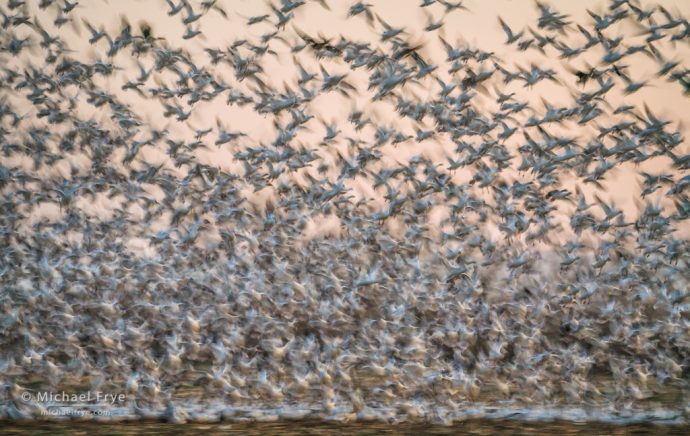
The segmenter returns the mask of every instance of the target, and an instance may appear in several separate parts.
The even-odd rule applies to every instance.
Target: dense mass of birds
[[[661,6],[613,0],[579,24],[550,4],[536,2],[537,22],[522,29],[497,16],[496,29],[515,56],[537,56],[531,66],[513,64],[494,53],[447,37],[444,25],[453,15],[473,13],[461,1],[425,0],[418,6],[430,20],[401,28],[387,23],[374,4],[295,0],[266,4],[266,15],[245,17],[218,1],[166,0],[162,5],[183,31],[181,47],[157,35],[156,24],[122,22],[112,31],[79,17],[86,2],[9,0],[1,7],[0,182],[0,416],[12,419],[37,417],[48,405],[21,399],[24,390],[125,392],[127,414],[171,419],[312,416],[340,419],[446,419],[455,411],[482,405],[510,407],[581,406],[617,412],[666,404],[681,415],[688,410],[690,363],[689,243],[682,231],[690,215],[690,159],[679,125],[634,98],[648,86],[672,86],[679,96],[690,90],[690,72],[668,47],[688,47],[689,20]],[[377,38],[369,41],[307,33],[297,22],[301,12],[318,7],[349,21],[363,20]],[[640,174],[639,212],[633,217],[604,196],[613,171],[623,167]],[[206,43],[204,21],[213,17],[267,33],[214,47]],[[250,112],[274,126],[268,142],[245,132],[246,123],[224,117],[222,107]],[[535,104],[527,97],[548,86],[567,91],[567,102]],[[344,103],[347,118],[328,121],[321,111],[329,95]],[[280,58],[295,67],[279,79],[266,73],[266,64]],[[195,119],[196,108],[219,101],[217,117]],[[656,69],[647,79],[633,67],[642,58]],[[100,216],[86,210],[104,199],[114,206]],[[427,152],[440,143],[450,144],[440,161]],[[92,59],[72,47],[87,40]],[[126,103],[130,95],[142,100],[141,106]],[[203,151],[225,156],[203,160]],[[430,46],[443,52],[435,61]],[[204,406],[192,414],[191,403]]]

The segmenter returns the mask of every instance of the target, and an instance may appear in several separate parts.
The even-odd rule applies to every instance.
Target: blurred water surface
[[[449,426],[418,424],[401,424],[393,425],[378,423],[363,423],[339,424],[320,422],[229,423],[176,425],[164,423],[123,423],[113,424],[81,422],[50,423],[46,422],[30,423],[13,423],[8,426],[0,426],[0,433],[7,435],[29,434],[38,435],[78,435],[97,434],[124,435],[159,434],[169,435],[196,432],[203,432],[208,434],[253,435],[377,435],[381,434],[424,435],[453,435],[532,434],[589,435],[607,434],[618,435],[658,434],[668,435],[690,435],[690,426],[643,424],[624,425],[584,422],[529,422],[513,420],[471,420]]]

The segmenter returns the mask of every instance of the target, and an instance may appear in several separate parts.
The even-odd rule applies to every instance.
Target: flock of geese
[[[180,47],[157,34],[156,24],[131,24],[126,19],[113,31],[79,16],[98,4],[63,0],[9,0],[2,5],[0,123],[0,418],[41,419],[53,404],[25,400],[24,391],[126,393],[118,416],[186,420],[305,418],[451,421],[464,411],[492,407],[503,410],[579,407],[592,413],[667,410],[674,419],[686,420],[690,411],[690,252],[687,233],[690,210],[690,159],[680,126],[637,98],[650,86],[669,86],[679,96],[690,91],[690,70],[667,49],[689,46],[690,22],[667,8],[628,0],[612,0],[579,24],[552,5],[536,1],[537,21],[522,29],[501,16],[492,24],[513,56],[538,59],[527,66],[513,64],[493,52],[447,37],[446,21],[472,13],[469,3],[425,0],[418,7],[430,19],[397,28],[383,19],[376,5],[328,0],[268,2],[265,15],[246,17],[219,1],[166,0],[160,4],[183,32]],[[308,33],[298,21],[304,10],[313,9],[368,26],[375,38],[367,40]],[[625,167],[639,175],[638,212],[633,214],[605,198],[616,171]],[[211,47],[203,24],[212,17],[247,27],[247,37]],[[223,110],[242,110],[274,125],[268,141],[247,133],[248,122],[225,118]],[[327,121],[328,97],[344,103],[345,117]],[[286,60],[295,66],[280,78],[267,72],[267,63]],[[543,90],[566,91],[561,102],[530,100]],[[218,102],[217,120],[194,116],[197,108]],[[103,201],[112,206],[102,214],[88,212]],[[645,62],[654,69],[647,79],[637,66]],[[446,143],[441,160],[429,150]],[[85,57],[78,44],[88,45],[92,58]]]

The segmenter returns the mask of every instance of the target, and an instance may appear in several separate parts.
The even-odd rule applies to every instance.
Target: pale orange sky
[[[453,11],[442,18],[445,24],[441,31],[424,32],[429,13],[437,20],[444,16],[442,4],[420,9],[420,1],[370,0],[374,12],[391,25],[404,27],[409,41],[424,44],[422,52],[428,60],[439,64],[438,76],[450,81],[439,33],[448,41],[492,52],[506,65],[528,67],[530,63],[556,69],[564,83],[560,86],[541,82],[531,90],[515,82],[502,91],[515,91],[517,100],[528,101],[538,111],[543,111],[542,97],[555,106],[572,103],[571,90],[577,87],[574,76],[564,71],[552,48],[546,57],[534,51],[518,52],[515,46],[507,46],[497,17],[501,16],[515,31],[536,27],[537,9],[533,1],[500,0],[492,1],[468,0],[463,3],[470,11]],[[255,42],[276,27],[268,22],[247,27],[247,17],[272,13],[266,1],[218,1],[228,14],[228,20],[212,10],[192,26],[203,30],[203,35],[191,40],[181,39],[186,27],[180,22],[184,12],[171,17],[163,0],[95,0],[81,3],[72,13],[74,24],[57,29],[52,24],[54,10],[41,11],[32,4],[32,13],[50,33],[58,33],[68,44],[74,58],[92,62],[96,59],[106,59],[107,43],[103,40],[94,46],[88,44],[89,33],[81,19],[86,19],[97,28],[103,27],[112,35],[118,33],[123,18],[133,24],[133,33],[137,34],[139,23],[150,23],[154,36],[164,37],[169,46],[185,48],[198,62],[217,72],[224,81],[247,92],[253,85],[238,83],[227,65],[211,66],[203,47],[225,48],[238,38]],[[159,102],[144,100],[135,93],[121,91],[122,84],[140,74],[127,49],[111,60],[122,69],[109,78],[100,79],[100,84],[119,96],[150,124],[158,128],[167,126],[173,135],[191,140],[194,129],[215,128],[217,117],[229,130],[240,130],[248,135],[239,142],[244,146],[260,142],[268,143],[275,137],[274,118],[255,113],[249,105],[243,109],[225,105],[225,94],[215,101],[197,104],[189,122],[183,123],[161,117],[163,110]],[[330,12],[314,1],[297,9],[293,20],[281,34],[289,44],[297,40],[295,28],[313,36],[356,39],[378,45],[379,24],[370,27],[362,15],[346,19],[347,11],[352,2],[330,0]],[[674,127],[690,123],[690,98],[683,96],[679,85],[654,78],[657,65],[641,53],[625,59],[634,80],[649,79],[651,85],[626,98],[612,91],[607,102],[614,107],[624,102],[640,108],[646,102],[656,115],[672,121]],[[332,93],[317,97],[310,106],[318,117],[338,124],[342,131],[341,139],[349,133],[346,118],[355,105],[381,124],[394,126],[414,136],[414,125],[398,118],[390,101],[370,102],[372,93],[361,92],[349,100]],[[309,58],[307,49],[294,57],[286,44],[274,39],[270,46],[278,56],[264,56],[262,80],[280,90],[285,82],[294,88],[297,76],[293,58],[297,58],[310,71],[318,73],[317,64]],[[636,213],[639,194],[639,169],[627,164],[610,172],[607,181],[608,191],[601,194],[616,201],[632,216]],[[413,141],[397,146],[385,145],[382,166],[403,162],[420,152],[446,165],[446,157],[454,147],[445,137],[419,144]],[[344,140],[326,149],[317,145],[325,130],[318,119],[308,122],[309,131],[300,132],[297,141],[317,150],[324,159],[332,161],[336,149],[347,155]],[[559,11],[570,15],[569,20],[575,23],[592,23],[586,9],[603,14],[604,1],[553,2]],[[198,150],[198,160],[232,171],[241,171],[241,166],[233,162],[232,151],[226,148],[216,151]],[[688,43],[674,45],[662,40],[655,46],[668,58],[682,61],[690,58]],[[632,45],[641,38],[637,27],[622,23],[607,30],[607,36],[626,35],[623,44]],[[429,78],[420,84],[407,84],[405,90],[424,99],[439,91],[434,79]],[[374,192],[368,180],[348,181],[358,197],[373,197],[381,206],[383,191]],[[41,66],[40,50],[33,49],[10,61],[7,66],[18,68],[28,63]],[[592,136],[595,126],[569,126],[563,131],[585,144]],[[668,0],[660,2],[673,13],[690,16],[690,1]],[[597,66],[603,50],[597,48],[569,63],[580,69],[586,61]],[[368,70],[350,71],[347,79],[361,90],[366,90]],[[150,162],[165,162],[168,158],[160,151],[147,146],[138,157]],[[348,66],[340,61],[321,61],[330,73],[348,73]],[[477,103],[488,109],[495,98],[494,86],[489,86],[488,94],[477,96]],[[69,162],[62,162],[49,172],[69,175]],[[656,160],[642,169],[661,171],[667,162]],[[77,108],[85,114],[99,116],[89,105]],[[96,203],[82,207],[112,209],[112,205]],[[468,180],[470,173],[456,172],[455,180]],[[171,82],[175,76],[165,72],[158,80]],[[573,29],[570,40],[582,42],[583,38]],[[75,157],[70,162],[80,162],[85,170],[89,161]],[[368,128],[361,133],[363,138],[371,137],[374,129]],[[601,116],[595,124],[607,125],[611,120]],[[269,193],[254,194],[260,204]],[[688,153],[687,140],[677,151]],[[522,143],[522,136],[515,134],[515,143]],[[155,86],[155,81],[149,80],[145,87]],[[213,134],[206,139],[212,144]],[[198,2],[192,2],[198,12]]]

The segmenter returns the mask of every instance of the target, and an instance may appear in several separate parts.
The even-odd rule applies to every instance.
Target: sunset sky
[[[56,5],[41,11],[32,3],[30,15],[51,33],[57,33],[67,42],[73,58],[87,62],[110,60],[118,69],[110,77],[100,77],[100,85],[117,95],[146,123],[145,128],[166,128],[180,139],[193,140],[197,129],[217,128],[217,122],[226,129],[245,133],[236,146],[216,148],[210,135],[204,138],[210,148],[196,150],[198,160],[232,172],[243,172],[242,166],[231,157],[237,148],[270,142],[275,136],[274,117],[256,113],[250,105],[243,107],[226,105],[224,97],[196,104],[188,120],[180,122],[162,116],[164,109],[155,99],[143,99],[135,92],[122,90],[122,86],[139,75],[138,60],[125,50],[108,60],[106,40],[89,45],[90,34],[86,23],[115,37],[126,23],[131,23],[134,36],[140,34],[142,26],[150,26],[152,36],[164,39],[163,44],[188,52],[196,62],[216,72],[225,83],[242,92],[253,92],[258,89],[250,80],[237,81],[230,66],[223,63],[212,65],[205,48],[225,49],[241,38],[260,45],[261,37],[275,30],[274,18],[269,3],[260,1],[233,1],[219,2],[227,17],[212,9],[191,26],[201,30],[203,34],[188,40],[182,38],[186,27],[181,21],[185,11],[170,17],[166,2],[137,0],[81,2],[70,16],[73,20],[57,28],[53,23]],[[412,44],[422,46],[420,52],[430,62],[438,64],[437,76],[447,83],[451,81],[441,38],[451,44],[491,52],[506,66],[529,69],[531,64],[557,71],[558,83],[542,81],[533,88],[514,82],[507,86],[494,78],[472,102],[480,112],[496,110],[496,90],[516,93],[515,99],[529,103],[531,113],[544,113],[545,102],[555,106],[572,105],[574,91],[583,90],[572,71],[601,65],[602,47],[597,47],[573,60],[560,60],[551,47],[545,55],[533,49],[523,52],[505,44],[506,36],[499,23],[499,16],[516,32],[535,30],[538,13],[536,3],[528,1],[464,1],[465,8],[447,12],[440,3],[421,9],[418,1],[372,0],[372,11],[391,26],[405,28],[402,37]],[[376,17],[370,24],[363,14],[347,18],[348,2],[329,1],[327,10],[317,1],[294,10],[294,19],[268,45],[276,53],[262,56],[260,79],[277,91],[294,90],[298,73],[296,61],[313,73],[320,75],[319,67],[307,50],[294,55],[289,48],[299,41],[299,31],[315,38],[322,36],[334,42],[346,38],[381,45],[379,38],[383,26]],[[358,89],[347,98],[337,93],[319,94],[312,103],[316,115],[296,137],[297,142],[314,149],[327,161],[333,162],[338,153],[348,155],[347,145],[343,138],[354,133],[347,121],[348,115],[354,108],[361,110],[378,125],[394,127],[414,136],[415,128],[425,129],[430,125],[415,125],[398,117],[392,100],[371,101],[374,91],[366,91],[369,72],[363,68],[353,72],[339,60],[323,60],[319,63],[332,74],[347,73],[347,81]],[[647,54],[639,53],[625,59],[632,80],[648,80],[649,84],[632,95],[623,96],[619,85],[600,106],[609,113],[622,104],[633,104],[639,113],[646,103],[656,116],[670,121],[683,132],[690,121],[690,100],[679,85],[656,77],[659,63]],[[601,196],[615,201],[632,217],[639,208],[639,171],[668,171],[668,159],[658,158],[647,162],[640,169],[628,164],[609,172]],[[436,135],[430,140],[383,146],[382,166],[405,162],[418,153],[446,165],[454,146],[446,137]],[[593,22],[587,10],[600,14],[605,12],[601,1],[557,2],[558,11],[568,15],[571,31],[561,37],[564,43],[580,44],[583,40],[574,24]],[[593,137],[596,127],[614,123],[614,118],[605,114],[587,125],[551,126],[550,132],[562,131],[584,145]],[[383,191],[372,189],[370,180],[360,178],[348,182],[356,199],[372,198],[372,209],[384,205]],[[641,28],[626,22],[606,28],[606,36],[624,35],[622,46],[633,45],[646,37]],[[89,158],[77,153],[42,172],[68,177],[72,165],[87,171]],[[425,99],[438,92],[438,84],[430,76],[417,83],[408,83],[404,89],[412,98]],[[690,57],[688,43],[675,44],[665,40],[655,45],[665,59],[681,61]],[[41,67],[41,50],[35,47],[6,62],[7,68],[21,69],[31,65]],[[137,160],[153,163],[166,163],[170,171],[177,171],[160,148],[144,147]],[[318,145],[325,132],[324,122],[336,124],[341,131],[340,140],[327,148]],[[109,116],[84,103],[84,93],[74,92],[78,102],[75,110],[105,121]],[[153,73],[144,87],[173,83],[177,78],[170,72]],[[660,2],[672,13],[689,14],[690,3],[678,0]],[[115,207],[111,200],[81,205],[93,214],[103,214]],[[246,193],[259,207],[274,194],[269,191]],[[430,32],[424,30],[432,17],[445,23],[440,29]],[[468,170],[452,172],[455,181],[467,181],[473,175]],[[357,134],[362,140],[372,140],[375,129],[370,125]],[[269,20],[249,26],[247,19],[269,13]],[[517,133],[507,143],[517,146],[523,143],[523,136]],[[284,176],[305,183],[302,172]],[[564,174],[561,179],[565,187],[574,188],[568,175]],[[27,116],[33,116],[27,102],[17,98],[17,105],[26,105]],[[142,65],[151,69],[151,56],[145,56]],[[162,193],[152,186],[149,193],[160,198]],[[46,214],[57,213],[51,205],[45,205]],[[677,149],[687,154],[689,149],[686,142]],[[10,99],[16,98],[13,92],[4,90]],[[245,44],[240,53],[250,53]],[[316,175],[314,167],[306,170]],[[591,195],[591,185],[584,188]],[[133,169],[142,164],[134,161]]]

